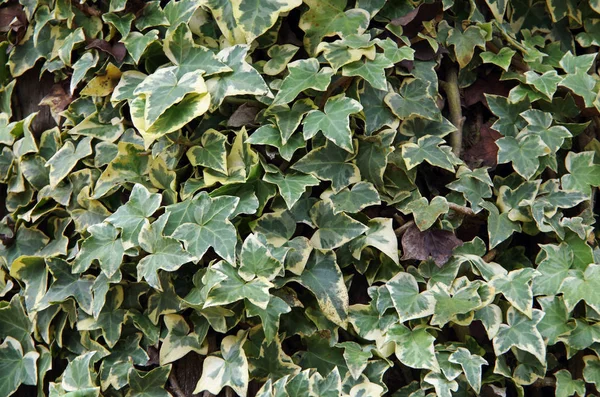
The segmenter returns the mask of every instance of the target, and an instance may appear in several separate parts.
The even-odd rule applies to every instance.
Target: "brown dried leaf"
[[[497,164],[497,159],[498,147],[495,141],[503,136],[495,130],[491,129],[489,125],[486,124],[481,126],[479,137],[479,141],[463,152],[462,158],[470,165],[480,166],[495,167]]]
[[[237,128],[251,124],[255,124],[255,119],[260,109],[258,107],[244,103],[238,107],[230,117],[227,123],[227,126]]]
[[[403,27],[403,34],[410,38],[415,36],[421,31],[424,21],[429,21],[435,19],[443,11],[442,2],[438,1],[432,3],[425,3],[420,5],[405,15],[401,17],[393,19],[390,23],[393,25]]]
[[[422,232],[415,225],[411,225],[406,231],[403,236],[401,241],[404,254],[401,260],[426,260],[431,257],[438,267],[442,267],[448,260],[451,256],[454,249],[464,243],[459,239],[450,231],[435,229],[430,229]]]
[[[86,49],[94,48],[104,52],[112,56],[118,63],[122,62],[125,57],[126,53],[126,49],[123,43],[118,43],[112,44],[104,40],[100,39],[92,39],[86,47]]]
[[[0,32],[7,32],[21,26],[26,26],[27,22],[26,16],[21,5],[15,5],[17,4],[0,8]]]
[[[488,107],[484,94],[501,95],[499,96],[507,97],[510,91],[516,84],[514,81],[500,81],[501,74],[497,73],[491,73],[488,75],[479,77],[474,83],[463,90],[463,102],[464,106],[469,107],[479,102]]]

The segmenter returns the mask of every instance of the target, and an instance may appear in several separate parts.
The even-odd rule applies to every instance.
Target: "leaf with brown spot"
[[[497,164],[497,159],[498,147],[495,141],[503,136],[496,131],[490,128],[491,127],[487,124],[481,126],[479,137],[479,141],[463,152],[462,159],[470,165],[479,166],[495,167]]]
[[[426,260],[431,257],[438,267],[442,267],[447,262],[455,248],[464,243],[459,239],[450,231],[436,229],[432,229],[421,232],[415,225],[411,225],[406,231],[403,236],[401,241],[404,254],[401,260]]]
[[[63,87],[62,83],[57,83],[52,86],[49,93],[40,101],[39,105],[42,106],[44,105],[49,106],[52,115],[57,124],[59,124],[60,118],[60,113],[69,106],[69,104],[73,101],[73,97],[68,94],[67,90]]]

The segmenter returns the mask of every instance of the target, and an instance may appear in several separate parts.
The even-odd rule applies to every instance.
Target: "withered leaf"
[[[113,44],[105,40],[99,39],[95,39],[90,41],[86,48],[87,49],[95,48],[108,54],[112,56],[118,63],[122,62],[126,55],[126,49],[123,43],[118,42]]]
[[[503,136],[495,130],[491,129],[489,125],[486,124],[481,126],[479,137],[478,141],[466,150],[463,153],[462,157],[469,165],[480,166],[495,167],[497,164],[497,159],[498,147],[495,141]]]
[[[227,126],[236,128],[248,125],[255,124],[255,118],[261,108],[244,103],[236,109],[230,117],[227,122]]]
[[[441,267],[447,262],[455,248],[464,243],[459,239],[450,231],[435,229],[430,229],[422,232],[414,224],[406,230],[401,241],[404,254],[401,260],[426,260],[431,257],[437,266]]]
[[[63,110],[67,108],[69,104],[73,101],[73,97],[68,94],[68,90],[65,89],[62,83],[57,83],[52,86],[49,93],[41,100],[39,104],[40,106],[44,105],[49,106],[51,113],[57,124],[59,124],[60,117],[59,115]]]

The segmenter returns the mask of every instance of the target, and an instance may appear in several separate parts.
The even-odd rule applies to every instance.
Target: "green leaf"
[[[240,264],[238,272],[241,277],[246,281],[250,281],[256,277],[263,277],[269,280],[274,279],[283,269],[283,264],[270,253],[268,249],[254,234],[250,234],[243,243],[240,258]]]
[[[351,154],[335,145],[327,142],[324,146],[314,149],[305,156],[296,162],[291,168],[305,173],[309,173],[322,180],[326,180],[331,181],[334,191],[338,191],[352,184],[360,181],[360,173],[358,167],[348,161],[352,158]]]
[[[484,202],[480,205],[488,211],[488,232],[490,249],[495,247],[499,244],[507,239],[515,232],[520,232],[521,228],[519,224],[510,220],[508,213],[500,213],[496,205],[489,202]]]
[[[413,168],[425,161],[432,165],[454,172],[454,166],[462,163],[452,152],[450,146],[439,146],[446,142],[441,138],[429,135],[417,139],[417,143],[408,142],[402,145],[402,154],[408,170]]]
[[[291,60],[300,48],[296,46],[291,44],[284,44],[282,45],[274,45],[270,47],[267,53],[270,58],[263,66],[263,72],[270,76],[274,76],[284,71],[290,60]]]
[[[498,164],[512,162],[514,170],[525,179],[529,179],[534,176],[540,164],[539,157],[549,154],[551,150],[538,135],[528,134],[519,134],[518,138],[510,137],[505,137],[497,140],[496,143],[499,149],[498,154]]]
[[[556,372],[554,375],[556,379],[556,397],[569,397],[575,394],[582,397],[585,395],[585,381],[578,379],[572,379],[572,374],[568,371],[563,369]]]
[[[391,68],[394,64],[387,56],[382,53],[378,53],[373,60],[366,59],[364,62],[359,60],[348,64],[343,67],[342,72],[342,76],[360,76],[374,88],[378,90],[387,91],[387,84],[386,80],[385,69]]]
[[[422,232],[428,229],[433,225],[440,215],[446,214],[449,209],[447,200],[443,197],[437,196],[429,203],[427,199],[423,197],[417,200],[412,201],[407,205],[403,207],[402,212],[406,214],[413,214],[417,226]]]
[[[250,65],[245,60],[250,47],[243,45],[237,45],[224,49],[217,54],[217,60],[226,65],[232,71],[213,77],[206,81],[206,85],[211,96],[211,103],[210,110],[213,111],[218,108],[226,97],[238,95],[272,95],[260,74]]]
[[[520,114],[530,108],[530,103],[527,98],[515,102],[501,96],[485,94],[486,101],[490,109],[498,118],[491,127],[506,137],[513,137],[527,124]]]
[[[178,78],[177,73],[177,67],[168,67],[159,70],[145,78],[134,90],[134,95],[145,95],[145,103],[144,118],[146,125],[153,125],[163,113],[170,107],[178,103],[188,94],[192,93],[203,94],[207,92],[207,88],[201,73],[197,71],[187,73]]]
[[[161,346],[159,359],[161,366],[178,360],[183,357],[188,353],[192,351],[203,355],[207,353],[207,347],[203,345],[209,326],[205,319],[198,317],[192,317],[194,324],[194,331],[190,333],[190,327],[183,316],[175,314],[168,314],[163,317],[164,322],[167,329],[167,334]]]
[[[600,265],[593,264],[589,264],[584,271],[578,270],[571,272],[569,277],[565,278],[558,291],[563,293],[564,301],[569,311],[572,311],[579,302],[583,300],[596,311],[600,311]]]
[[[499,356],[507,352],[511,347],[515,347],[523,351],[529,352],[534,356],[542,363],[546,361],[546,346],[541,335],[536,326],[542,319],[544,315],[542,311],[533,308],[531,318],[529,318],[511,306],[507,312],[507,324],[501,324],[499,330],[493,341],[494,353]]]
[[[434,297],[430,291],[419,292],[419,288],[416,279],[409,273],[401,272],[387,282],[385,285],[389,293],[394,306],[395,307],[401,322],[405,322],[409,320],[423,318],[432,315],[435,310],[435,301]]]
[[[36,362],[40,354],[35,351],[30,351],[24,354],[23,350],[19,341],[9,336],[5,338],[3,342],[0,346],[0,370],[3,374],[4,380],[0,385],[0,396],[7,397],[13,394],[18,389],[21,384],[29,385],[33,386],[37,384],[37,369]]]
[[[282,134],[278,128],[270,124],[268,125],[264,125],[255,130],[246,141],[247,144],[268,145],[277,148],[281,157],[287,161],[291,160],[295,152],[299,149],[304,148],[305,142],[301,134],[296,134],[290,137],[290,139],[284,144],[282,141]]]
[[[84,240],[73,265],[73,273],[81,273],[87,270],[94,260],[98,260],[100,267],[107,277],[112,277],[118,270],[121,264],[124,253],[124,248],[122,239],[117,237],[119,232],[113,225],[106,223],[102,223],[91,226],[87,229],[92,235]]]
[[[272,295],[266,308],[264,309],[246,300],[246,311],[248,316],[259,316],[261,320],[262,326],[265,336],[266,341],[270,342],[274,340],[278,333],[280,321],[280,316],[291,311],[290,306],[282,299],[276,296]]]
[[[498,292],[502,293],[507,300],[517,309],[527,316],[531,318],[532,312],[533,296],[531,282],[532,278],[536,275],[536,271],[531,268],[525,268],[523,269],[515,270],[510,272],[506,275],[499,275],[490,280],[490,286],[494,287]]]
[[[361,104],[354,99],[348,98],[343,95],[338,95],[327,100],[323,113],[319,110],[313,110],[308,113],[303,122],[304,127],[303,132],[305,139],[309,139],[313,137],[320,131],[325,137],[336,145],[351,153],[353,152],[352,137],[352,133],[349,123],[349,116],[359,112],[363,109]]]
[[[270,29],[275,23],[280,14],[290,11],[302,4],[300,0],[260,0],[256,1],[240,0],[233,0],[232,5],[233,14],[240,28],[245,32],[247,43],[250,43],[258,37],[262,35]]]
[[[388,340],[395,342],[395,354],[399,361],[410,368],[415,368],[430,369],[434,371],[439,371],[439,364],[435,356],[434,349],[434,344],[435,338],[423,327],[411,329],[401,324],[397,324],[388,329]]]
[[[373,136],[359,140],[359,149],[355,161],[364,179],[372,183],[380,189],[384,184],[383,179],[389,156],[394,150],[390,147],[395,136],[395,132],[388,130]]]
[[[125,320],[125,310],[120,308],[124,299],[124,291],[122,286],[119,285],[114,287],[108,292],[105,303],[97,318],[92,317],[85,315],[80,315],[78,319],[77,326],[79,330],[87,331],[100,329],[108,347],[113,348],[120,338],[123,324]]]
[[[430,372],[424,377],[424,381],[432,385],[434,388],[437,396],[442,397],[450,397],[454,394],[452,392],[458,391],[459,384],[454,380],[449,380],[446,376],[439,372],[434,372]]]
[[[333,249],[338,247],[366,232],[369,229],[361,223],[354,220],[344,213],[334,214],[332,203],[325,201],[320,201],[313,206],[310,211],[310,215],[313,222],[317,229],[311,239],[311,243],[315,248],[327,250]]]
[[[526,83],[531,84],[535,87],[534,88],[543,94],[549,99],[551,100],[558,87],[558,84],[562,82],[563,78],[559,76],[555,70],[551,70],[544,73],[540,75],[533,71],[529,71],[525,73]]]
[[[50,186],[54,188],[69,174],[76,165],[78,161],[92,154],[91,142],[92,138],[87,136],[77,143],[77,148],[71,141],[67,141],[45,164],[50,167]]]
[[[372,351],[371,353],[372,346],[366,346],[364,347],[355,342],[344,342],[337,345],[344,348],[344,359],[353,378],[358,379],[365,369],[367,367],[368,361],[372,356]]]
[[[563,189],[567,190],[580,191],[587,195],[591,194],[591,186],[600,186],[600,165],[594,163],[594,152],[580,152],[582,153],[569,152],[566,157],[565,162],[566,169],[569,171],[569,174],[563,175],[561,179]]]
[[[497,53],[491,52],[484,52],[480,53],[480,57],[484,63],[491,63],[497,65],[507,72],[513,57],[517,52],[507,47],[502,47]],[[497,1],[495,0],[485,0],[489,3],[491,1]],[[497,2],[502,2],[505,0],[500,0]]]
[[[574,327],[573,324],[569,322],[570,316],[561,296],[546,296],[536,298],[545,314],[543,318],[537,326],[537,328],[549,347],[555,344],[560,340],[560,337],[569,334]]]
[[[363,112],[365,116],[366,128],[366,133],[371,134],[384,126],[388,126],[392,128],[396,128],[399,122],[399,120],[386,104],[384,100],[388,93],[387,89],[383,91],[375,89],[370,84],[366,83],[363,91],[360,95],[360,101],[363,106]]]
[[[319,186],[319,180],[311,175],[296,173],[297,174],[291,173],[285,175],[278,173],[266,173],[262,180],[277,185],[280,195],[284,199],[288,209],[291,209],[304,193],[309,186]]]
[[[454,51],[458,62],[461,68],[466,67],[473,57],[475,48],[478,47],[485,50],[486,36],[486,32],[478,26],[470,26],[463,31],[456,29],[452,29],[449,33],[447,41],[449,46],[454,46]]]
[[[237,240],[235,227],[231,223],[229,219],[239,201],[239,197],[225,196],[210,198],[206,192],[202,192],[189,203],[183,202],[167,207],[166,212],[170,214],[175,212],[176,216],[168,223],[181,225],[171,234],[174,238],[184,241],[186,249],[198,260],[200,259],[211,246],[219,256],[231,263],[235,262],[235,245]],[[181,207],[184,213],[179,212]]]
[[[539,263],[537,268],[538,274],[534,276],[533,283],[533,295],[546,295],[551,296],[557,294],[564,280],[569,274],[569,270],[573,263],[573,252],[567,244],[562,243],[559,245],[540,245],[541,250],[538,260]]]
[[[309,10],[302,15],[298,26],[305,32],[304,40],[304,44],[309,54],[313,54],[317,46],[323,38],[338,35],[342,37],[353,34],[361,34],[367,29],[370,19],[370,15],[366,10],[354,8],[345,11],[347,0],[309,0],[304,2],[309,6]]]
[[[269,289],[274,285],[263,277],[256,277],[250,281],[246,282],[231,265],[224,261],[220,261],[209,268],[207,273],[206,280],[217,281],[207,286],[210,292],[208,294],[203,308],[229,304],[243,299],[247,299],[252,303],[263,309],[267,308],[269,301]],[[212,276],[212,280],[208,278]]]
[[[124,38],[122,40],[127,50],[133,59],[135,63],[139,63],[141,58],[145,52],[148,47],[154,42],[158,41],[158,30],[152,30],[144,34],[137,32],[131,32]],[[135,20],[137,25],[139,19]],[[147,8],[151,8],[148,5]]]
[[[275,97],[272,105],[279,105],[286,104],[292,101],[302,92],[308,89],[313,89],[319,91],[325,91],[329,85],[333,72],[331,68],[327,67],[320,69],[319,61],[315,58],[310,58],[292,62],[287,66],[289,73],[285,78],[281,84],[279,91]]]
[[[10,269],[10,276],[24,283],[25,283],[24,295],[25,299],[25,306],[28,311],[32,312],[34,307],[40,302],[46,292],[47,288],[48,273],[44,259],[37,256],[21,256],[12,262]]]
[[[595,90],[596,80],[586,72],[582,70],[577,70],[575,73],[566,75],[559,84],[560,86],[568,88],[575,94],[581,96],[584,100],[586,107],[593,107],[596,97]]]
[[[171,395],[164,388],[172,368],[170,364],[168,365],[155,368],[147,372],[143,372],[133,368],[129,371],[129,375],[128,377],[130,388],[126,396],[129,397],[167,397]]]
[[[227,152],[226,148],[227,138],[222,134],[215,130],[211,129],[204,132],[201,138],[201,146],[194,146],[189,149],[186,154],[189,160],[191,165],[206,167],[225,174],[228,174],[227,163]]]
[[[121,229],[122,238],[125,245],[135,246],[139,245],[139,235],[142,227],[149,224],[148,218],[159,208],[163,196],[159,193],[152,193],[144,186],[140,184],[135,184],[127,202],[118,208],[117,211],[107,218],[106,221]]]
[[[210,76],[216,74],[233,71],[230,67],[218,60],[215,54],[209,49],[194,43],[191,30],[187,24],[180,24],[166,36],[163,42],[163,50],[171,62],[179,68],[176,71],[179,78],[186,74],[198,70],[198,65],[201,65],[201,69],[203,76]]]
[[[473,388],[475,392],[479,394],[481,386],[481,381],[482,371],[481,366],[489,363],[479,355],[473,354],[467,349],[460,347],[448,358],[450,362],[457,364],[461,366],[469,384]]]
[[[597,387],[600,383],[600,361],[597,356],[589,355],[583,357],[583,362],[584,360],[585,366],[583,372],[583,376],[586,382],[595,384]]]
[[[184,264],[193,260],[193,256],[184,251],[180,244],[175,238],[167,237],[163,234],[171,212],[167,212],[159,217],[153,224],[147,223],[142,226],[139,235],[139,244],[141,248],[149,254],[140,260],[137,266],[137,278],[139,282],[143,278],[147,281],[149,285],[158,290],[162,291],[158,276],[158,270],[173,271],[177,270]]]
[[[333,211],[335,215],[342,212],[353,213],[357,213],[367,207],[380,204],[380,198],[378,192],[372,184],[368,182],[360,182],[353,185],[352,188],[345,188],[338,192],[327,197],[331,202],[333,206]]]
[[[200,392],[206,390],[213,394],[219,394],[223,387],[228,386],[232,388],[238,395],[245,396],[247,391],[249,379],[248,370],[248,361],[245,353],[242,347],[246,339],[247,333],[243,331],[239,331],[236,335],[230,335],[225,337],[221,343],[221,349],[219,355],[213,356],[209,356],[205,359],[203,364],[202,375],[193,392],[195,394]]]
[[[315,296],[321,310],[327,319],[340,326],[345,327],[348,320],[348,291],[345,284],[340,270],[336,262],[336,258],[334,253],[330,251],[325,252],[317,250],[313,250],[306,265],[304,270],[300,276],[290,279],[301,284],[312,292]]]
[[[394,114],[399,118],[403,120],[411,116],[417,115],[430,120],[438,120],[441,116],[440,111],[434,99],[428,93],[431,83],[418,79],[405,79],[402,84],[398,93],[392,92],[386,95],[384,101]]]

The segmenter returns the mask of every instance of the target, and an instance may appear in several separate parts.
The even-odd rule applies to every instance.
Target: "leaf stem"
[[[401,237],[411,226],[415,224],[413,220],[410,220],[402,225],[396,229],[395,228],[395,233],[397,237]]]
[[[452,202],[448,202],[448,205],[449,209],[466,216],[473,217],[478,216],[471,208],[464,206],[459,205]]]
[[[457,73],[456,69],[452,67],[447,70],[446,81],[440,81],[440,84],[446,93],[450,114],[450,120],[457,129],[453,132],[450,139],[453,152],[456,156],[460,156],[462,148],[462,132],[465,119],[462,114],[460,94],[459,90]]]

